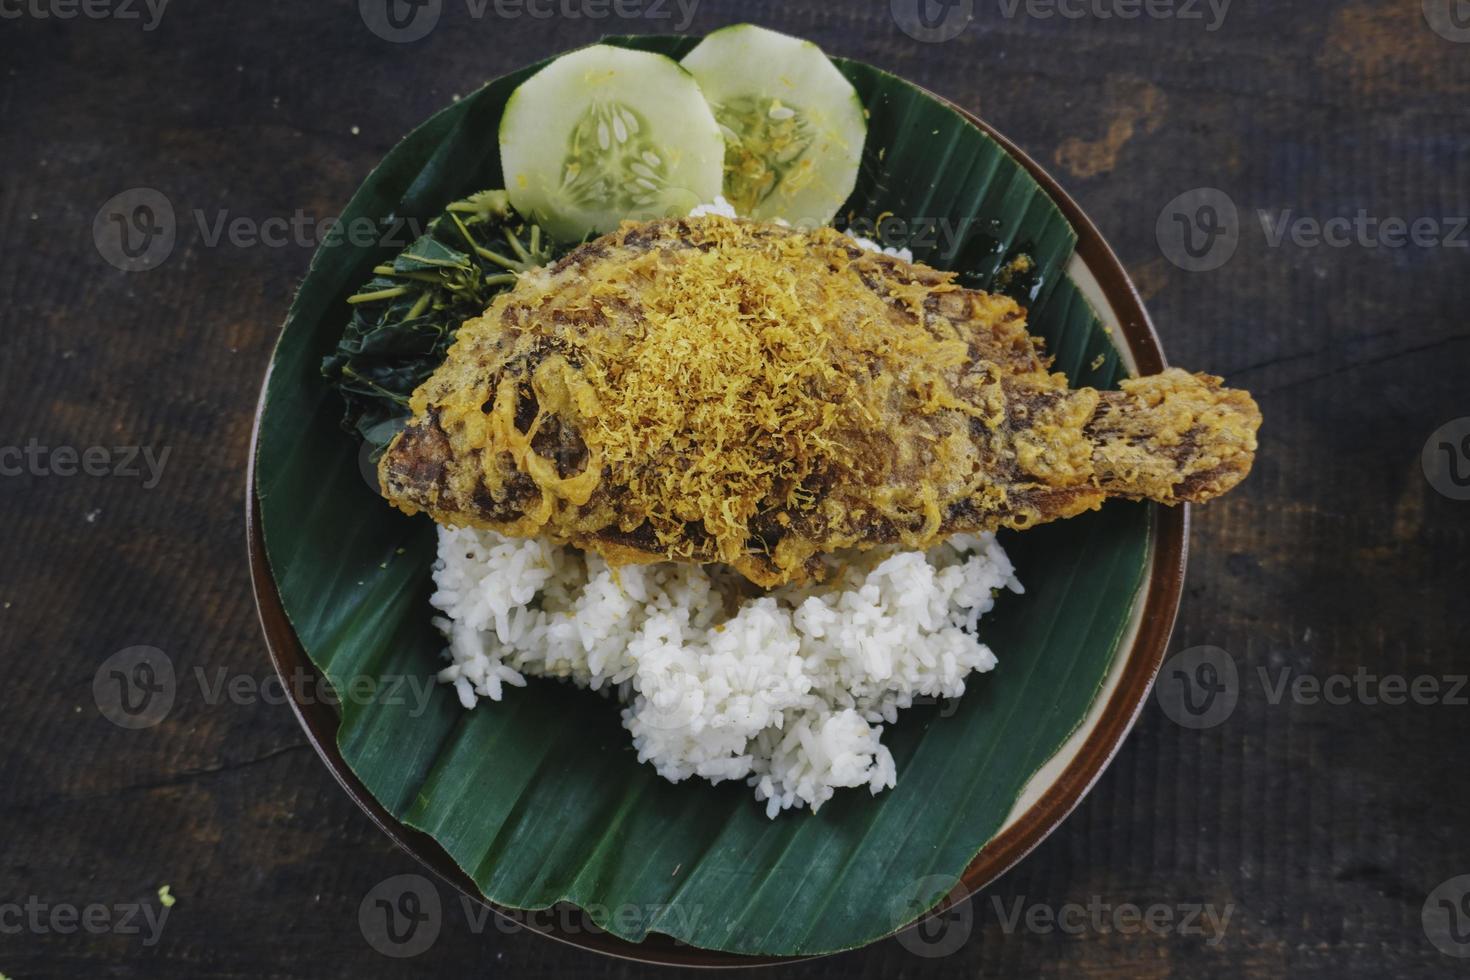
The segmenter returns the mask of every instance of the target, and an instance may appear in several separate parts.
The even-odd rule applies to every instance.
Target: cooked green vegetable
[[[596,45],[560,57],[520,86],[507,102],[499,132],[502,166],[511,203],[560,238],[571,242],[592,234],[613,231],[622,220],[685,214],[697,205],[712,202],[720,192],[725,143],[710,109],[693,78],[673,60],[660,54]]]
[[[512,286],[518,274],[545,263],[557,254],[555,244],[534,224],[527,223],[511,208],[506,192],[491,189],[452,204],[428,226],[428,232],[388,263],[374,268],[375,276],[348,300],[354,311],[338,347],[322,364],[322,372],[338,388],[347,404],[343,427],[355,430],[380,453],[409,416],[408,398],[442,361],[461,323],[483,312],[496,294]]]
[[[680,62],[694,76],[713,109],[726,141],[724,194],[740,215],[770,220],[779,218],[804,227],[828,224],[855,187],[867,133],[864,105],[852,85],[814,43],[749,24],[738,24],[712,33]]]

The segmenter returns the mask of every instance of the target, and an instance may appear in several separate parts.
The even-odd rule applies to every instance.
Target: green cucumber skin
[[[621,221],[683,213],[716,197],[721,189],[724,145],[718,126],[692,75],[676,62],[662,55],[596,45],[563,56],[521,85],[508,99],[499,134],[507,188],[517,209],[537,219],[557,238],[570,242],[615,229]]]
[[[740,23],[711,33],[683,59],[713,106],[727,141],[724,192],[740,214],[768,220],[779,218],[813,225],[829,223],[855,187],[867,130],[864,106],[856,91],[814,43],[753,25]],[[773,75],[767,66],[782,65],[781,73]]]

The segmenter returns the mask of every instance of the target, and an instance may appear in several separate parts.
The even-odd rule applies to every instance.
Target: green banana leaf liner
[[[789,811],[770,821],[745,784],[667,783],[637,760],[614,703],[597,694],[542,679],[469,712],[441,685],[421,712],[414,697],[343,698],[337,741],[343,758],[371,793],[399,822],[431,835],[495,905],[527,911],[572,902],[600,928],[635,944],[655,932],[703,949],[762,956],[812,955],[853,948],[890,934],[941,900],[978,852],[998,833],[1026,784],[1083,721],[1113,661],[1145,576],[1151,531],[1148,506],[1112,502],[1098,513],[1002,538],[1028,591],[1003,597],[979,630],[1001,661],[993,673],[975,676],[958,703],[915,707],[884,731],[899,770],[896,788],[872,798],[865,789],[843,790],[817,813]],[[339,691],[366,678],[433,677],[444,645],[430,624],[435,530],[427,518],[406,518],[377,498],[362,475],[356,441],[340,428],[341,402],[317,370],[348,318],[345,300],[394,249],[356,246],[335,234],[318,251],[285,322],[264,396],[255,465],[261,529],[284,610],[311,661]],[[905,81],[863,63],[834,58],[870,111],[868,143],[857,189],[841,213],[867,223],[891,213],[915,233],[916,260],[961,271],[966,284],[985,288],[1017,253],[1036,263],[1026,282],[1008,284],[1030,311],[1030,325],[1074,384],[1112,387],[1125,373],[1114,345],[1065,271],[1077,234],[1025,168],[950,107]],[[539,64],[492,82],[433,116],[392,150],[351,199],[341,222],[430,219],[452,200],[502,184],[496,136],[505,99]],[[609,40],[681,58],[699,39],[658,36]]]

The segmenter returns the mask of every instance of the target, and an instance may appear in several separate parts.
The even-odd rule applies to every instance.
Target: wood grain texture
[[[1366,674],[1447,679],[1467,673],[1463,598],[1470,575],[1470,506],[1436,493],[1421,473],[1420,450],[1437,426],[1470,414],[1467,247],[1271,246],[1257,215],[1447,219],[1470,214],[1470,46],[1436,35],[1417,2],[1234,3],[1217,31],[1196,20],[1038,17],[984,0],[958,38],[921,45],[895,27],[888,2],[702,2],[690,30],[753,19],[902,74],[976,111],[1051,168],[1106,233],[1146,293],[1170,358],[1254,390],[1268,419],[1258,471],[1235,495],[1196,511],[1191,572],[1174,649],[1213,645],[1231,653],[1242,679],[1235,713],[1213,729],[1184,729],[1151,702],[1118,759],[1072,818],[1021,865],[972,902],[957,952],[926,958],[901,941],[779,971],[794,978],[1000,976],[1441,977],[1465,968],[1431,944],[1420,919],[1429,892],[1470,868],[1462,758],[1470,707],[1454,703],[1388,705],[1351,693],[1343,704],[1274,694],[1282,678]],[[376,953],[359,930],[358,904],[383,878],[416,871],[353,806],[313,755],[287,707],[215,691],[221,678],[267,679],[242,545],[246,445],[261,374],[315,235],[278,247],[211,241],[218,219],[327,219],[395,140],[454,94],[518,65],[613,31],[672,30],[681,17],[648,21],[471,17],[464,3],[446,0],[440,25],[421,42],[391,45],[370,33],[353,3],[169,6],[159,22],[34,16],[0,20],[0,421],[0,447],[144,447],[169,453],[161,478],[41,474],[50,464],[0,478],[0,652],[10,678],[0,724],[0,971],[11,977],[357,977],[428,971],[515,977],[623,977],[655,974],[470,918],[445,888],[443,930],[429,951],[402,963]],[[106,264],[92,241],[92,220],[107,199],[136,186],[162,191],[177,214],[177,244],[160,269],[127,275]],[[1233,259],[1215,272],[1184,273],[1161,252],[1154,224],[1172,197],[1197,186],[1220,188],[1239,208],[1242,240]],[[137,644],[164,650],[177,670],[177,701],[160,725],[125,731],[100,715],[91,687],[106,658]],[[1233,909],[1224,938],[1084,928],[1074,934],[1006,924],[1019,907],[1214,905]],[[13,906],[149,903],[164,882],[178,898],[155,945],[138,935],[13,927]]]

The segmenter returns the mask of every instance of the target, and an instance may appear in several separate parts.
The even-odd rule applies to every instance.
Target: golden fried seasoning
[[[582,247],[553,267],[527,276],[480,317],[465,324],[445,364],[413,395],[414,420],[385,456],[381,471],[386,496],[405,511],[427,510],[443,523],[491,527],[516,536],[540,535],[600,552],[615,562],[666,560],[726,561],[760,584],[773,585],[819,573],[818,553],[888,543],[920,548],[958,531],[1027,526],[1094,508],[1110,495],[1163,500],[1205,499],[1233,486],[1249,468],[1259,414],[1245,393],[1225,391],[1216,379],[1176,372],[1125,383],[1123,392],[1069,391],[1064,376],[1051,373],[1013,300],[957,287],[951,275],[863,250],[831,228],[810,231],[712,216],[634,224]]]

